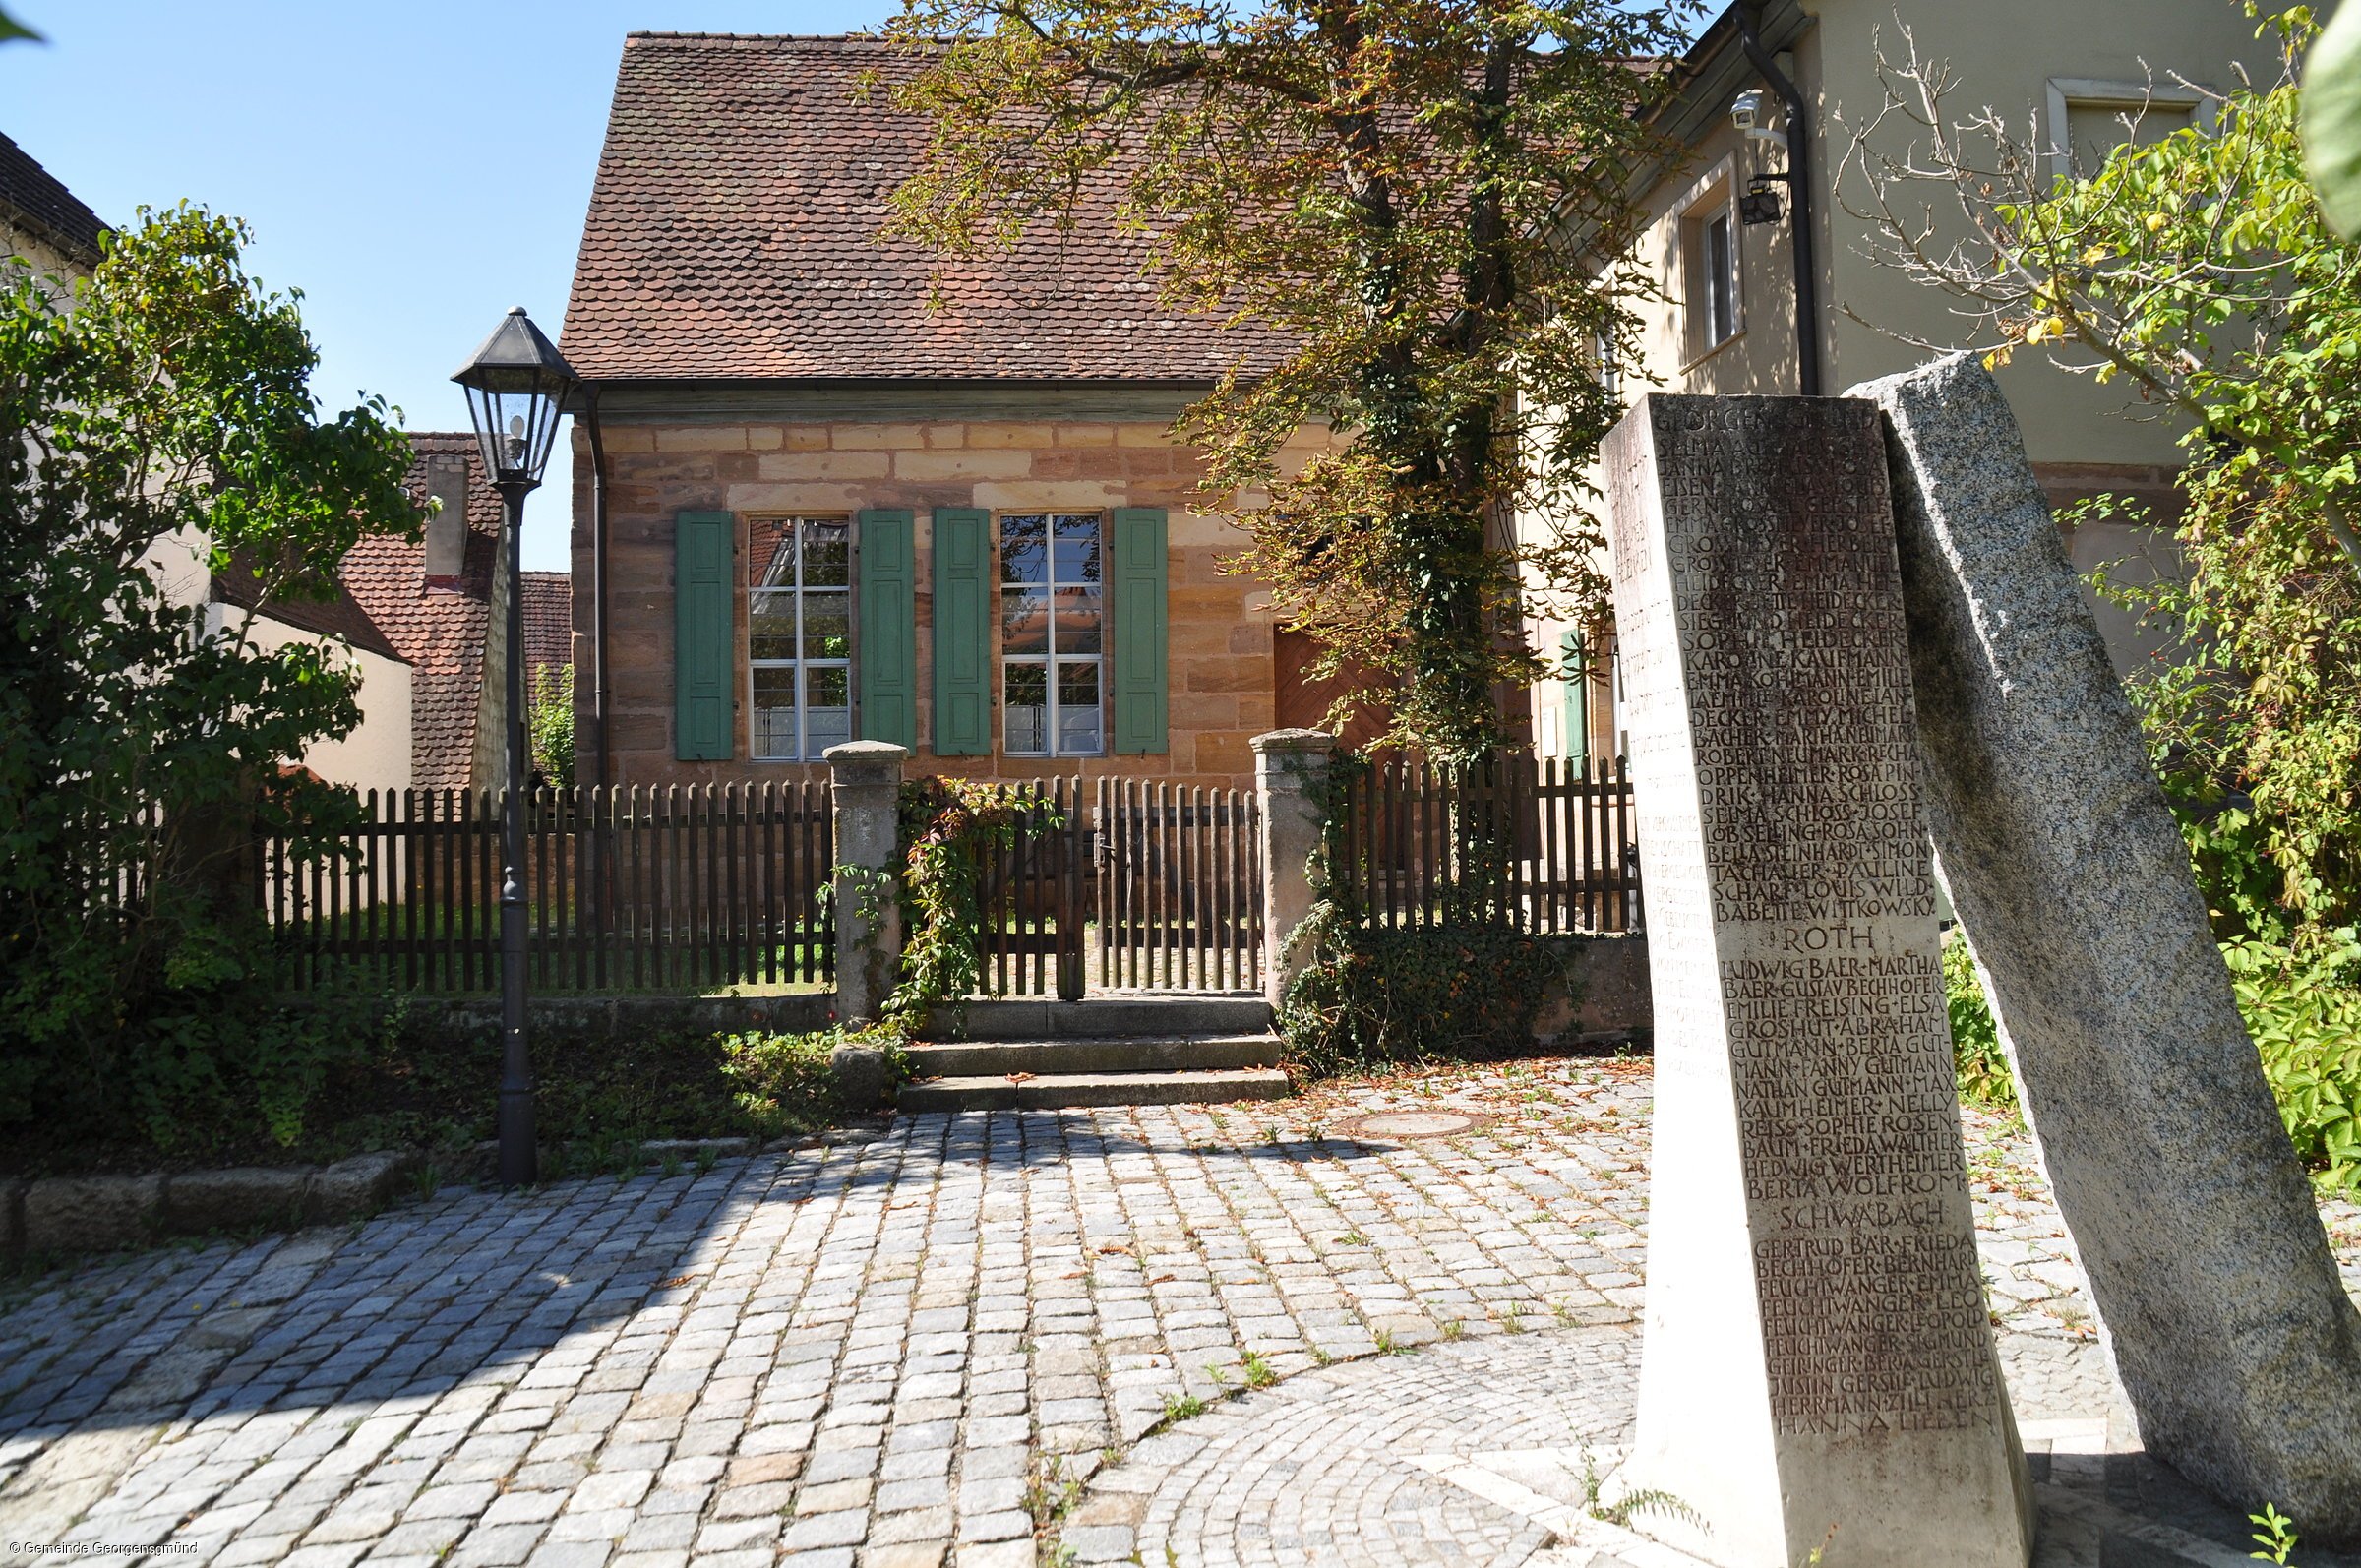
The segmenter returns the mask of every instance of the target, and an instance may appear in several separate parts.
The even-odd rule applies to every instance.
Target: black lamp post
[[[525,1030],[527,914],[523,889],[525,737],[520,533],[523,499],[540,483],[567,401],[579,383],[559,352],[519,307],[515,307],[453,378],[463,388],[487,471],[505,503],[504,546],[508,574],[506,641],[508,722],[504,738],[505,791],[502,814],[504,871],[500,889],[503,1021],[503,1057],[498,1109],[498,1176],[504,1187],[530,1184],[536,1177],[533,1085]]]

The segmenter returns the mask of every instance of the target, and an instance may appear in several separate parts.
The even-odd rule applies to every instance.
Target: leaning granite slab
[[[1948,892],[1972,942],[2047,1173],[2148,1450],[2235,1503],[2279,1506],[2315,1540],[2361,1538],[2361,1328],[2245,1028],[2175,826],[2001,392],[1978,362],[1962,356],[1851,390],[1884,406],[1928,815]]]

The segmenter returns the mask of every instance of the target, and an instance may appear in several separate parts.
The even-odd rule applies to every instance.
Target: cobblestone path
[[[1647,1146],[1645,1062],[1546,1061],[1343,1086],[1274,1106],[912,1116],[875,1137],[723,1163],[707,1173],[581,1180],[515,1197],[454,1189],[350,1229],[154,1252],[42,1277],[0,1297],[0,1540],[158,1544],[157,1562],[561,1564],[999,1568],[1038,1560],[1037,1528],[1175,1411],[1348,1357],[1526,1330],[1596,1327],[1626,1340],[1640,1301]],[[1980,1116],[1972,1132],[1993,1304],[2007,1331],[2067,1351],[2092,1333],[2055,1220],[2018,1139]],[[1457,1136],[1355,1136],[1356,1117],[1410,1108],[1471,1118]],[[2348,1274],[2361,1286],[2361,1212],[2331,1213]],[[2089,1357],[2054,1359],[2088,1403],[2108,1397]]]

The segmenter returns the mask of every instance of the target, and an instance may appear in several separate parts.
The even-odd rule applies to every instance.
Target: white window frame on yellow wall
[[[809,761],[858,734],[853,676],[854,603],[851,518],[840,514],[750,516],[747,520],[747,683],[749,758],[756,761]],[[834,529],[842,543],[845,561],[842,584],[807,582],[807,529]],[[782,529],[792,538],[791,571],[784,581],[769,581],[768,561],[757,557],[757,541]],[[759,617],[783,610],[789,655],[761,655],[766,643]],[[758,694],[784,674],[794,698],[791,708],[764,707]],[[791,710],[793,734],[782,743],[765,714]],[[840,629],[841,657],[814,650],[826,645],[831,625]],[[842,702],[815,702],[816,688],[839,687]],[[816,732],[814,720],[817,712],[842,715],[841,723],[824,724]],[[829,599],[836,601],[832,617],[824,605]]]
[[[998,606],[1002,753],[1010,756],[1096,756],[1108,754],[1109,631],[1108,518],[1104,513],[1047,510],[999,513]],[[1039,560],[1012,545],[1011,522],[1038,523],[1043,531]],[[1040,682],[1041,704],[1015,702],[1019,682]],[[1039,711],[1039,734],[1020,735],[1018,713]],[[1038,623],[1039,647],[1029,635]]]
[[[2053,177],[2064,178],[2075,174],[2072,117],[2075,110],[2103,110],[2134,119],[2155,111],[2186,117],[2188,122],[2210,127],[2219,99],[2207,89],[2177,82],[2142,82],[2089,78],[2056,77],[2046,80],[2046,95],[2049,164]]]
[[[1741,222],[1737,211],[1735,154],[1725,156],[1677,203],[1672,211],[1683,306],[1685,345],[1684,370],[1743,336],[1745,323]],[[1717,292],[1717,279],[1725,286]]]

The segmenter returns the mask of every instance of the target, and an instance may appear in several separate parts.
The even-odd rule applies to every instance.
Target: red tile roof
[[[563,332],[562,351],[589,379],[902,378],[1208,381],[1236,362],[1266,364],[1277,358],[1277,338],[1256,330],[1225,331],[1214,317],[1169,314],[1139,271],[1147,246],[1112,222],[1113,177],[1091,192],[1074,234],[1037,234],[1020,257],[940,258],[908,241],[879,242],[887,196],[917,165],[927,123],[888,104],[885,86],[915,74],[921,63],[876,39],[636,33],[627,39]],[[948,309],[930,311],[929,296],[938,276]]]
[[[528,683],[536,679],[542,667],[573,665],[572,630],[573,596],[570,573],[528,571],[521,573],[524,644]]]
[[[0,134],[0,223],[23,227],[88,264],[98,261],[99,242],[107,227],[94,212],[9,137]]]
[[[402,656],[345,585],[333,600],[285,598],[263,600],[261,577],[247,558],[234,556],[226,568],[212,575],[212,594],[215,601],[245,608],[290,627],[341,639],[356,648],[397,660]]]
[[[470,781],[491,590],[503,510],[498,496],[484,479],[479,452],[472,434],[460,433],[412,433],[413,461],[405,482],[417,496],[426,494],[426,458],[431,454],[464,456],[468,466],[464,569],[458,591],[429,590],[424,583],[424,543],[385,538],[364,539],[344,560],[343,574],[349,590],[399,654],[412,664],[412,783],[419,788],[464,788]]]

